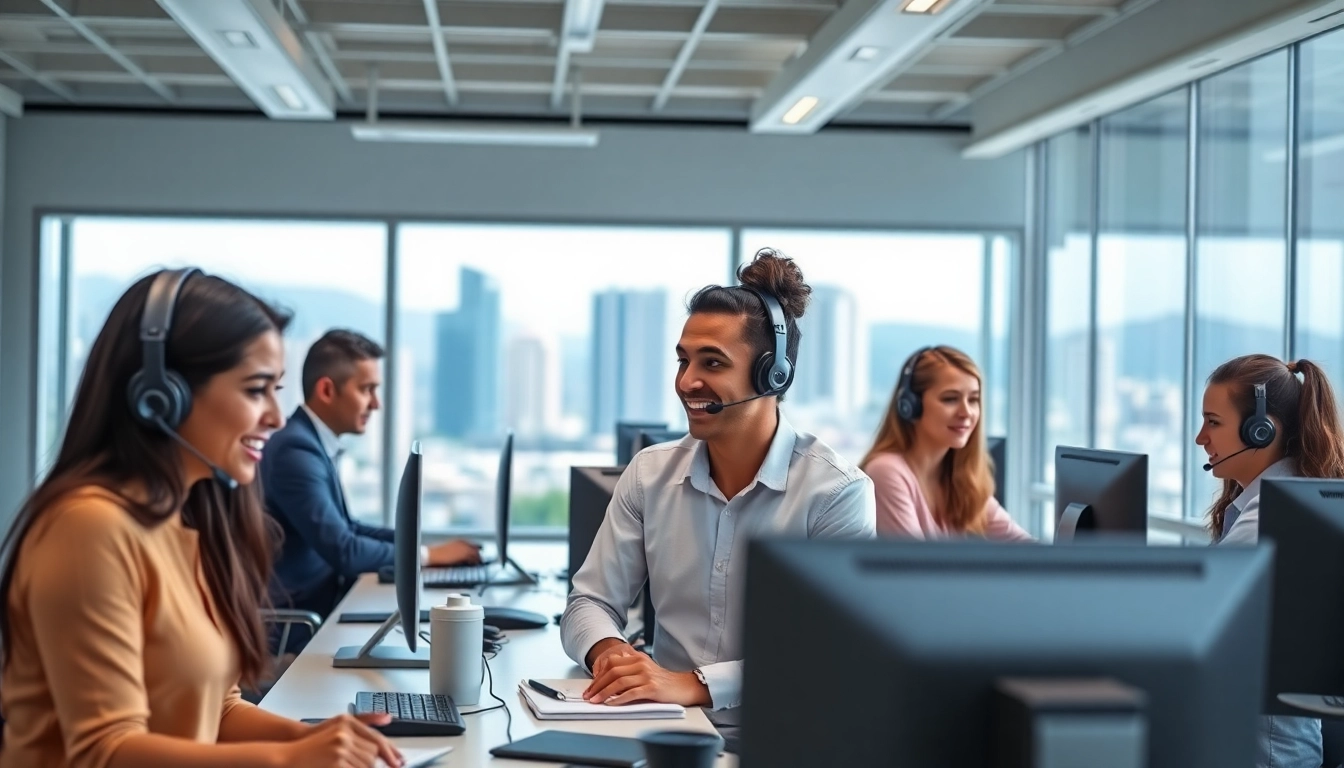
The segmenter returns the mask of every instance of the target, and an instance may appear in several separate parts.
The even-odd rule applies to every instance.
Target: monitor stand
[[[998,681],[995,690],[995,731],[991,740],[992,767],[997,768],[1045,768],[1064,765],[1086,765],[1092,768],[1145,768],[1148,754],[1148,727],[1145,696],[1142,691],[1114,680],[1103,678],[1006,678]]]
[[[415,652],[404,646],[380,645],[384,637],[401,623],[399,611],[393,611],[366,643],[362,647],[346,646],[338,649],[332,657],[332,666],[338,668],[382,669],[390,668],[413,669],[428,669],[430,657],[428,644],[423,642]]]
[[[1087,530],[1095,527],[1093,509],[1090,505],[1075,502],[1068,504],[1057,523],[1054,538],[1055,543],[1067,543],[1073,541],[1079,530]]]
[[[1344,707],[1329,702],[1337,702],[1344,703],[1344,697],[1315,695],[1309,694],[1282,693],[1277,695],[1277,699],[1284,704],[1320,716],[1331,718],[1344,718]]]

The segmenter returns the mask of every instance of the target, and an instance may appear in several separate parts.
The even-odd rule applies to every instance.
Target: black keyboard
[[[425,587],[470,587],[488,583],[494,568],[490,565],[471,565],[465,566],[427,567],[422,568],[422,580]]]
[[[443,695],[384,692],[359,692],[355,700],[355,714],[388,713],[392,715],[392,720],[388,725],[377,727],[383,734],[391,737],[442,736],[453,736],[462,734],[465,730],[465,724],[452,699]]]

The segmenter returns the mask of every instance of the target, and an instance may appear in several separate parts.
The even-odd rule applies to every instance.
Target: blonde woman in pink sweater
[[[946,345],[919,349],[906,362],[875,440],[860,466],[874,482],[877,506],[877,531],[880,536],[922,538],[970,535],[999,540],[1032,540],[1031,536],[1018,526],[993,497],[995,486],[981,421],[981,374],[973,361],[962,352]]]

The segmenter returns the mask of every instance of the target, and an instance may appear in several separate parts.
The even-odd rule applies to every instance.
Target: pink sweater
[[[873,458],[864,469],[874,483],[877,509],[877,531],[879,536],[909,537],[922,539],[948,536],[948,530],[937,521],[914,473],[902,455],[894,453],[883,453]],[[1032,537],[1014,522],[1003,507],[992,496],[985,506],[985,536],[989,539],[1011,541],[1032,541]]]

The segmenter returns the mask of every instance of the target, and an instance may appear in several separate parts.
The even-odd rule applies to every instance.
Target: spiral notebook
[[[582,692],[591,683],[590,679],[538,679],[540,683],[564,693],[568,700],[562,701],[547,696],[528,687],[524,681],[519,682],[519,692],[537,720],[611,720],[634,719],[676,719],[685,717],[685,708],[676,704],[654,703],[641,703],[621,705],[592,704],[582,700]]]

